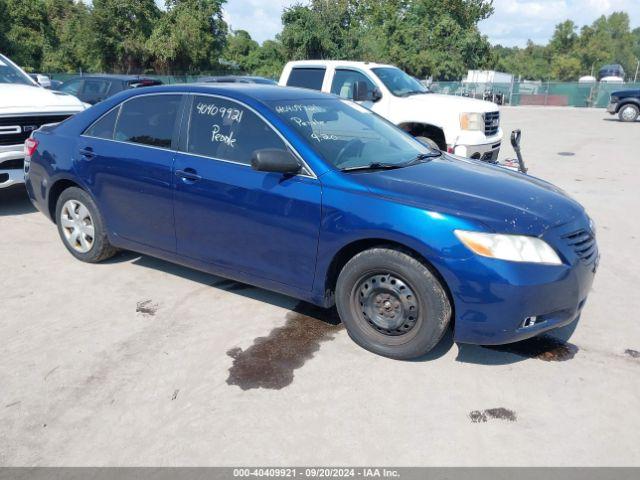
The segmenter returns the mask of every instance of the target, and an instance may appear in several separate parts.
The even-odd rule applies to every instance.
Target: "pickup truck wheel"
[[[416,136],[415,139],[435,150],[440,150],[440,148],[437,143],[433,140],[427,137],[421,136]]]
[[[60,236],[66,248],[73,256],[82,261],[90,263],[96,263],[111,257],[116,253],[116,249],[108,242],[103,220],[92,198],[81,189],[74,186],[63,191],[56,204],[56,222]]]
[[[405,360],[419,357],[430,351],[441,339],[451,318],[451,306],[444,288],[428,267],[415,258],[401,251],[390,248],[374,248],[360,253],[352,258],[344,267],[339,275],[336,288],[336,301],[338,312],[351,338],[363,348],[386,357]]]
[[[640,114],[640,110],[637,105],[632,104],[628,104],[621,107],[619,111],[619,119],[624,122],[635,122]]]

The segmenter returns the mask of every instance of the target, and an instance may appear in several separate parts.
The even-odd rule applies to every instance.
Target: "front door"
[[[173,216],[173,174],[172,165],[175,151],[172,147],[177,128],[182,96],[157,94],[134,97],[108,113],[90,127],[82,136],[78,144],[76,167],[96,200],[110,232],[127,240],[175,253],[175,236]]]
[[[193,96],[193,102],[187,115],[189,127],[182,144],[184,152],[176,155],[175,164],[176,186],[174,203],[178,254],[208,263],[307,290],[311,289],[314,275],[321,213],[321,185],[309,170],[302,175],[290,176],[253,170],[250,165],[252,154],[256,149],[271,148],[289,148],[282,138],[254,111],[242,104],[218,96]]]

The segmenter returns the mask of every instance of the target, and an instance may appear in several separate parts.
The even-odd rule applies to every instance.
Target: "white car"
[[[84,110],[87,106],[75,97],[64,93],[48,90],[39,85],[15,64],[0,53],[0,189],[24,182],[24,143],[31,133],[44,124],[57,123],[80,111]]]
[[[418,81],[395,66],[364,62],[315,60],[290,62],[285,66],[278,84],[314,89],[338,95],[344,98],[357,101],[423,141],[442,150],[466,157],[492,161],[497,159],[503,135],[500,125],[500,113],[495,103],[473,99],[432,93]]]

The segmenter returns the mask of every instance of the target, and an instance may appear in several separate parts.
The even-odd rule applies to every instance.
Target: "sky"
[[[494,0],[495,12],[490,18],[480,23],[480,30],[489,37],[491,43],[499,43],[505,46],[524,46],[529,38],[538,43],[546,43],[553,33],[555,25],[566,19],[571,19],[580,26],[591,23],[602,14],[609,14],[614,11],[626,11],[631,17],[632,28],[640,26],[640,0]],[[232,28],[247,30],[258,43],[273,38],[282,28],[280,17],[283,8],[305,1],[297,0],[227,0],[225,7],[225,18]]]

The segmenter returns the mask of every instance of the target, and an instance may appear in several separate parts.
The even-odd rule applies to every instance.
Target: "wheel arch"
[[[335,302],[335,288],[339,273],[349,260],[359,253],[372,248],[392,248],[408,254],[422,263],[433,273],[440,282],[446,293],[450,303],[453,312],[455,308],[453,298],[447,282],[444,277],[432,262],[422,254],[415,249],[399,241],[380,238],[363,238],[351,242],[345,245],[335,253],[325,273],[324,283],[325,301],[327,307],[332,306]],[[456,316],[452,315],[452,321]]]
[[[85,188],[77,182],[65,177],[57,180],[53,183],[49,189],[47,203],[47,207],[50,218],[54,223],[57,223],[55,212],[58,199],[63,192],[69,188],[76,187],[81,189],[89,194]]]
[[[632,97],[628,97],[626,98],[620,99],[619,104],[618,102],[616,113],[619,113],[622,108],[630,104],[634,105],[635,106],[640,109],[640,99]]]
[[[424,136],[433,140],[441,150],[446,151],[447,149],[446,137],[443,128],[439,126],[421,122],[400,122],[397,126],[413,136]]]

